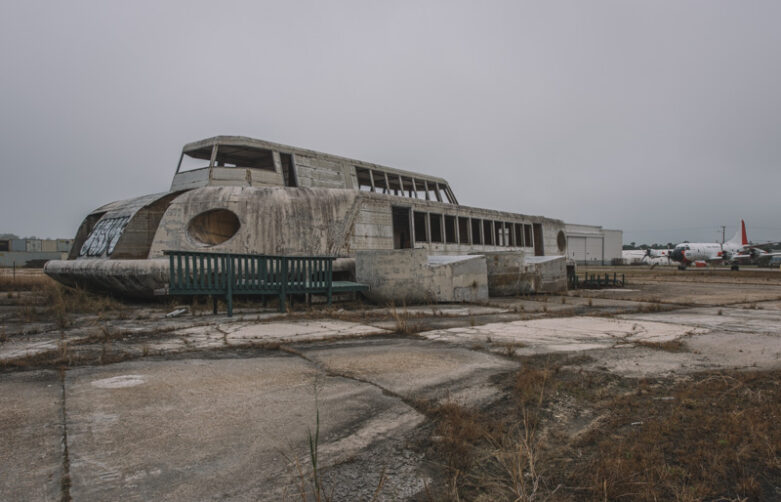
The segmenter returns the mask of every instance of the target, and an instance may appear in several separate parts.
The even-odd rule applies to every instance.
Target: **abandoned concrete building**
[[[531,290],[545,290],[545,283],[561,289],[567,238],[562,220],[462,206],[445,179],[245,137],[219,136],[184,145],[169,191],[107,204],[88,214],[79,228],[68,259],[48,262],[45,272],[61,282],[143,296],[157,293],[167,285],[168,263],[163,251],[174,250],[281,255],[326,255],[339,257],[334,266],[335,272],[371,284],[377,290],[391,279],[374,273],[389,267],[368,267],[378,262],[371,252],[382,253],[385,265],[396,259],[424,262],[407,268],[410,273],[418,266],[431,268],[448,267],[450,277],[467,272],[475,276],[443,294],[433,293],[434,300],[465,300],[484,297],[490,289],[486,264],[461,266],[479,255],[490,257],[509,253],[522,258],[514,265],[535,269],[545,266],[555,269],[545,281],[541,272]],[[403,277],[409,286],[417,276]]]

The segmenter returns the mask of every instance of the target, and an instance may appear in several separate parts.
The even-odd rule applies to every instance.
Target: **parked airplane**
[[[732,239],[723,243],[682,243],[677,245],[669,255],[670,260],[679,263],[679,269],[684,270],[691,264],[700,261],[711,263],[716,262],[731,263],[733,270],[737,270],[740,263],[768,260],[777,255],[781,256],[781,253],[769,253],[759,248],[749,245],[745,224],[742,219],[740,227]],[[653,252],[649,252],[649,256],[655,256]]]

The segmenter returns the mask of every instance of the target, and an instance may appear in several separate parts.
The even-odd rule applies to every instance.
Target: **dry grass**
[[[120,302],[108,296],[89,293],[84,289],[67,287],[62,285],[45,275],[27,275],[19,277],[15,280],[6,275],[0,275],[0,291],[14,291],[17,299],[17,320],[28,323],[37,322],[52,322],[61,329],[71,326],[73,314],[103,314],[110,312],[121,319],[127,316],[127,307]]]
[[[421,331],[422,327],[421,323],[412,321],[412,317],[404,305],[401,310],[398,310],[395,305],[391,304],[390,309],[391,316],[395,323],[395,329],[394,331],[396,334],[409,335],[417,333]]]
[[[684,501],[707,500],[776,500],[781,479],[781,371],[772,372],[700,374],[681,382],[668,379],[631,380],[610,375],[551,368],[542,363],[531,363],[506,382],[507,399],[484,410],[470,410],[448,402],[428,415],[434,419],[436,440],[432,446],[445,469],[441,485],[428,497],[432,500],[511,500],[516,501],[549,500],[579,501],[583,500]]]
[[[0,274],[0,292],[12,292],[27,291],[35,289],[54,281],[42,273],[21,273],[21,270],[15,277],[10,273],[4,273]]]
[[[436,490],[429,490],[429,498],[433,500],[507,500],[526,501],[537,500],[544,492],[542,472],[538,464],[540,444],[539,430],[541,406],[549,389],[551,370],[527,368],[516,374],[512,395],[513,405],[503,414],[494,414],[469,408],[452,401],[426,408],[425,412],[434,422],[434,448],[438,455],[443,458],[446,471],[445,482]]]
[[[586,498],[628,499],[644,501],[665,500],[768,500],[775,499],[781,476],[781,430],[778,426],[781,415],[780,372],[700,375],[692,381],[676,384],[662,393],[652,388],[648,394],[634,394],[618,397],[609,403],[610,415],[600,426],[584,436],[575,446],[589,452],[571,469],[568,484],[583,487],[579,492]]]

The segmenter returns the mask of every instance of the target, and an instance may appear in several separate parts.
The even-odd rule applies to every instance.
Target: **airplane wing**
[[[772,258],[777,256],[781,256],[781,252],[776,251],[774,252],[768,252],[764,253],[757,257],[757,265],[761,266],[765,266],[769,263]]]
[[[754,260],[759,265],[766,265],[774,256],[781,256],[781,251],[768,252],[756,247],[751,247],[731,256],[730,261],[734,263],[746,263]]]

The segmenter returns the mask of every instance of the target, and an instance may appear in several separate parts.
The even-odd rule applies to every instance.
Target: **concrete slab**
[[[104,334],[104,329],[111,334],[112,340],[123,338],[143,338],[142,347],[126,344],[112,348],[132,354],[157,354],[209,349],[265,344],[319,341],[333,339],[387,334],[388,330],[379,327],[338,320],[318,320],[258,322],[254,321],[198,323],[194,326],[171,329],[156,334],[144,323],[138,326],[125,326],[116,329],[106,326],[96,326],[70,331],[64,335],[69,345],[84,343],[90,339],[97,344]],[[60,351],[61,345],[61,333],[50,332],[32,336],[14,337],[0,346],[0,363],[26,358],[41,354]]]
[[[617,316],[622,319],[650,321],[676,324],[722,331],[774,334],[781,335],[781,311],[773,309],[767,310],[741,308],[715,307],[713,308],[694,308],[677,310],[673,312],[659,313],[629,314]]]
[[[551,352],[583,351],[610,347],[620,344],[629,344],[639,342],[662,342],[704,331],[690,326],[648,321],[634,321],[595,317],[569,317],[486,324],[486,325],[425,332],[420,335],[428,339],[464,345],[479,343],[489,348],[493,347],[512,346],[517,354],[528,355]]]
[[[270,356],[245,359],[142,361],[68,371],[67,379],[70,464],[73,500],[277,500],[300,483],[288,458],[298,459],[306,469],[308,431],[315,427],[315,384],[321,419],[321,462],[325,465],[355,454],[374,441],[398,439],[424,419],[415,411],[371,385],[340,378],[323,377],[311,364],[296,356]],[[423,479],[404,480],[404,484],[422,487]]]
[[[38,501],[61,501],[61,486],[63,471],[62,388],[59,375],[52,371],[28,371],[0,375],[0,452],[0,500],[9,501],[33,500]]]
[[[342,343],[326,346],[300,347],[303,353],[329,371],[369,381],[395,394],[414,399],[422,398],[435,400],[454,399],[464,404],[473,405],[483,404],[497,396],[498,390],[490,382],[490,376],[519,367],[519,363],[496,355],[464,348],[417,340],[399,339],[374,339],[363,341],[359,344]]]

